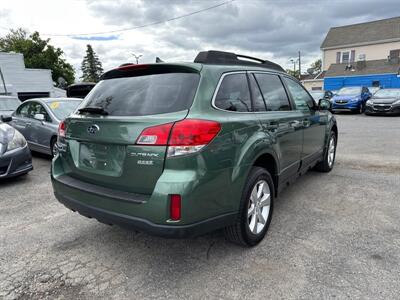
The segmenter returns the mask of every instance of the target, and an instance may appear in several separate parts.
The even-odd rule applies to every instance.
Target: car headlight
[[[15,149],[24,147],[26,145],[26,141],[24,137],[19,131],[15,130],[13,136],[8,143],[6,152],[10,151]]]
[[[352,103],[360,101],[360,98],[353,98],[349,101],[352,102],[354,102]]]
[[[392,104],[395,105],[400,105],[400,99],[396,101]]]
[[[371,100],[367,100],[366,105],[373,105],[373,101]]]

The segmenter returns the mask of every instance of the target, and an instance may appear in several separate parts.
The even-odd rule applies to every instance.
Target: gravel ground
[[[337,116],[340,135],[335,169],[329,174],[309,172],[281,194],[276,203],[270,230],[265,240],[256,248],[246,249],[227,243],[219,232],[193,239],[183,240],[164,239],[105,225],[73,213],[57,202],[52,193],[49,175],[50,159],[36,155],[34,159],[35,170],[25,177],[0,183],[0,299],[82,299],[93,298],[116,299],[166,298],[199,299],[219,298],[238,299],[319,299],[324,298],[393,299],[400,298],[399,284],[400,280],[400,118],[372,117],[346,114]]]

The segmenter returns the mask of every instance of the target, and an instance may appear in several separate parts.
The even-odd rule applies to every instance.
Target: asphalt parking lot
[[[194,239],[182,240],[164,239],[101,224],[94,220],[85,218],[68,210],[54,199],[49,176],[50,159],[43,156],[34,156],[34,171],[25,177],[0,183],[0,299],[77,299],[84,298],[141,299],[145,298],[194,299],[226,298],[231,299],[312,299],[331,298],[394,299],[400,296],[400,117],[373,117],[347,114],[338,116],[339,140],[335,169],[329,175],[310,171],[282,193],[276,202],[274,214],[268,235],[260,245],[251,249],[241,248],[225,241],[222,234],[218,232]]]

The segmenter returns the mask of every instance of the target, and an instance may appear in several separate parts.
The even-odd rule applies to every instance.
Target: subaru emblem
[[[87,132],[90,134],[92,134],[92,135],[97,133],[100,129],[99,126],[94,124],[95,125],[92,125],[87,128]]]

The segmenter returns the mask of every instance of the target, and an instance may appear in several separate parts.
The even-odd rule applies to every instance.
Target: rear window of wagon
[[[193,101],[198,86],[200,75],[197,73],[185,73],[174,72],[168,73],[149,74],[140,76],[112,78],[100,81],[85,99],[80,108],[91,106],[102,107],[110,116],[139,116],[159,114],[175,112],[189,109]]]

